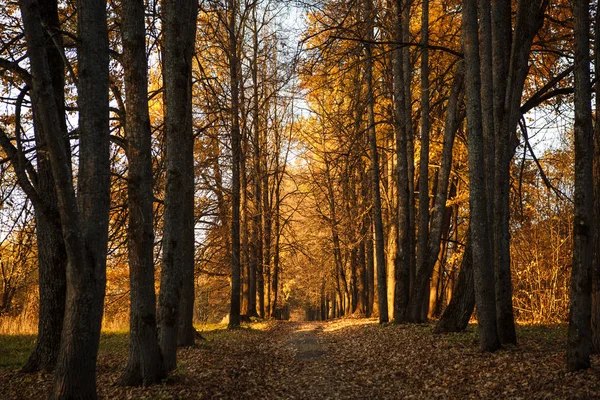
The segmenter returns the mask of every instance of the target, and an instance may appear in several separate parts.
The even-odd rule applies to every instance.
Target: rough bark
[[[469,174],[470,186],[469,200],[470,205],[474,271],[475,293],[479,326],[480,347],[484,351],[496,351],[500,346],[497,330],[493,267],[491,253],[489,246],[489,228],[487,218],[486,178],[484,171],[480,166],[484,165],[481,100],[481,84],[477,12],[477,0],[466,0],[463,5],[462,39],[465,57],[465,81],[467,121]]]
[[[368,128],[371,157],[371,165],[373,196],[373,215],[375,235],[375,253],[377,273],[377,279],[379,310],[379,323],[385,323],[389,321],[388,311],[387,294],[385,249],[384,228],[383,224],[380,187],[379,153],[377,146],[377,139],[374,114],[373,78],[372,73],[373,62],[371,45],[368,41],[365,45],[365,56],[366,60],[365,73],[365,77],[367,85],[367,98]],[[366,0],[365,5],[366,11],[368,38],[372,38],[372,22],[373,6],[371,0]]]
[[[239,67],[238,47],[237,14],[240,4],[235,0],[228,0],[228,6],[229,10],[228,23],[229,36],[228,40],[229,50],[229,76],[231,88],[231,115],[232,173],[232,211],[231,234],[231,263],[232,271],[229,328],[235,328],[240,326],[240,277],[241,263],[240,234],[240,166],[242,153],[239,115],[239,87],[240,74]],[[256,299],[252,289],[254,271],[249,262],[249,311],[256,311]]]
[[[78,95],[80,147],[77,198],[71,175],[71,163],[68,150],[61,141],[61,132],[52,126],[62,119],[52,102],[41,100],[44,128],[49,134],[48,139],[53,175],[56,181],[60,212],[68,262],[67,269],[67,301],[60,350],[55,371],[52,397],[56,399],[96,399],[95,368],[99,341],[106,281],[106,258],[110,196],[108,70],[109,52],[105,2],[79,0],[77,4],[78,12],[77,28],[78,34]],[[47,70],[45,65],[36,65],[43,68]],[[32,72],[35,64],[32,58]]]
[[[127,231],[130,280],[130,329],[129,360],[124,373],[119,380],[121,385],[146,386],[157,382],[166,376],[158,340],[156,313],[156,300],[154,280],[153,181],[151,151],[151,135],[148,105],[147,74],[147,60],[145,46],[145,10],[143,0],[122,0],[122,19],[123,63],[126,96],[125,100],[126,114],[125,132],[128,143],[127,151],[128,165],[128,204],[129,222]]]
[[[498,332],[502,343],[517,343],[512,305],[512,287],[510,271],[510,229],[509,225],[510,213],[510,167],[517,145],[516,129],[520,115],[520,102],[529,67],[528,61],[533,40],[543,23],[545,10],[548,4],[547,0],[519,0],[514,31],[515,40],[511,40],[511,6],[507,2],[493,3],[492,10],[492,35],[494,95],[495,162],[493,203],[494,207],[494,263],[495,267]]]
[[[166,151],[167,173],[166,177],[162,269],[158,311],[159,321],[159,342],[167,371],[175,369],[180,319],[186,317],[180,303],[185,295],[189,295],[189,288],[183,289],[184,284],[193,284],[194,223],[193,212],[194,180],[192,116],[191,103],[191,65],[196,29],[197,1],[189,0],[165,0],[162,6],[163,28],[163,47],[162,51],[164,96]]]
[[[600,354],[600,230],[597,223],[593,232],[593,236],[592,289],[591,334],[592,346],[591,350],[593,354]],[[594,114],[594,141],[593,166],[594,198],[594,221],[600,221],[600,104],[596,100]],[[596,12],[594,32],[594,60],[595,76],[599,76],[600,70],[600,13]],[[595,87],[595,98],[600,100],[600,81],[596,80]]]
[[[11,159],[11,163],[16,171],[22,169],[21,173],[17,172],[18,182],[27,195],[27,187],[35,191],[35,196],[29,196],[35,209],[36,233],[39,281],[39,305],[38,333],[35,347],[21,371],[26,373],[54,369],[59,350],[66,296],[66,275],[67,259],[59,213],[57,195],[48,152],[38,150],[45,148],[48,135],[44,130],[34,103],[34,125],[36,145],[38,149],[36,153],[37,169],[36,173],[37,181],[35,186],[27,177],[19,150],[10,143],[3,133],[1,144],[5,152]],[[50,34],[61,28],[58,16],[57,1],[47,0],[39,3],[42,25],[46,26],[44,47],[48,58],[49,72],[54,94],[54,99],[60,120],[61,140],[65,143],[67,129],[64,115],[64,65],[58,46],[63,44],[59,35],[54,42],[50,40]],[[44,51],[30,46],[29,51],[35,52]]]
[[[452,152],[455,136],[460,124],[460,95],[463,90],[464,80],[462,61],[456,68],[453,85],[448,102],[444,130],[444,138],[441,162],[438,179],[434,208],[432,214],[427,252],[424,256],[414,284],[410,307],[411,318],[413,322],[422,322],[420,304],[428,298],[429,281],[432,275],[439,255],[442,233],[446,216],[446,203],[448,195],[448,188],[452,162]]]
[[[367,233],[365,242],[365,246],[367,262],[367,280],[368,292],[367,307],[366,316],[370,318],[374,310],[375,298],[375,285],[376,279],[374,250],[373,235],[373,227],[372,218],[366,217],[368,225],[367,226]]]
[[[407,147],[407,134],[406,129],[407,123],[405,81],[403,65],[404,64],[402,47],[397,46],[394,51],[393,69],[394,81],[394,107],[395,123],[397,170],[397,206],[396,253],[395,266],[394,311],[393,319],[397,323],[406,322],[410,287],[411,252],[410,247],[410,219],[409,212],[412,207],[409,197],[409,179]],[[394,40],[400,42],[403,36],[402,25],[402,0],[395,0],[394,5],[395,24],[394,33]]]
[[[43,48],[44,36],[39,5],[33,1],[24,1],[20,4],[28,47],[41,50],[29,52],[32,75],[32,101],[38,114],[37,119],[46,135],[53,175],[56,185],[60,215],[67,258],[67,300],[60,349],[55,370],[52,397],[58,399],[96,399],[95,368],[100,332],[106,277],[106,250],[107,244],[110,178],[109,161],[108,95],[108,39],[106,21],[105,3],[81,0],[77,2],[78,14],[77,29],[79,38],[78,97],[80,145],[77,197],[73,185],[70,153],[61,129],[64,117],[56,103],[50,70],[48,54]]]
[[[575,123],[574,127],[575,155],[575,192],[573,265],[571,279],[571,294],[567,350],[567,370],[572,371],[590,368],[591,329],[591,287],[593,248],[593,233],[596,225],[593,219],[593,162],[592,158],[593,138],[591,103],[591,91],[589,45],[589,30],[590,26],[589,1],[577,0],[572,3],[575,26],[575,58],[574,62],[575,92]]]
[[[460,332],[466,329],[475,306],[472,247],[470,234],[468,234],[467,241],[464,251],[460,270],[458,278],[451,300],[434,329],[434,333]]]

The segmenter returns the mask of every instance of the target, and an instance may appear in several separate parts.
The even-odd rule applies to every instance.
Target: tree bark
[[[473,269],[472,244],[470,232],[469,232],[463,255],[460,272],[458,278],[451,300],[434,329],[433,333],[463,332],[466,329],[475,306],[475,299]]]
[[[229,328],[235,328],[240,326],[240,271],[241,267],[240,230],[240,166],[242,153],[239,119],[239,98],[240,78],[238,48],[237,15],[239,4],[236,0],[228,0],[229,19],[228,23],[229,43],[229,67],[231,91],[231,133],[232,155],[232,212],[231,235],[231,263],[232,271]],[[255,295],[252,290],[253,276],[254,272],[249,262],[249,308],[250,314],[256,310]]]
[[[21,371],[26,373],[54,369],[58,355],[66,300],[66,278],[67,258],[59,212],[58,200],[48,152],[39,151],[45,147],[50,133],[45,132],[34,103],[34,125],[36,145],[38,149],[36,153],[37,169],[37,182],[36,186],[27,178],[18,148],[11,145],[3,134],[1,143],[15,170],[22,169],[22,173],[17,173],[19,184],[27,195],[27,186],[35,191],[35,195],[30,197],[35,210],[38,266],[39,278],[39,306],[38,333],[35,347]],[[60,29],[57,2],[53,0],[39,2],[41,22],[46,28],[44,46],[48,59],[49,72],[53,90],[54,100],[60,121],[61,140],[65,146],[67,134],[64,105],[64,64],[58,46],[62,44],[61,36],[57,36],[55,43],[50,38],[50,33]],[[29,46],[29,51],[39,52],[44,50]]]
[[[600,354],[600,229],[596,223],[593,233],[593,237],[592,286],[591,339],[591,350],[593,354]],[[595,221],[600,221],[600,104],[596,100],[594,114],[594,151],[593,155],[594,211],[593,217]],[[600,70],[600,13],[596,12],[594,32],[594,60],[595,76],[599,76]],[[595,98],[600,100],[600,81],[596,79],[595,86]]]
[[[402,323],[407,321],[408,315],[407,310],[410,291],[410,275],[411,263],[410,218],[409,213],[412,206],[409,195],[409,181],[407,141],[407,133],[406,128],[409,115],[406,111],[406,100],[403,51],[403,47],[397,46],[394,51],[393,67],[394,71],[394,104],[396,142],[397,172],[397,194],[398,198],[397,209],[397,234],[395,267],[394,314],[393,318],[396,323]],[[402,24],[402,0],[394,0],[394,14],[396,18],[394,26],[394,40],[400,43],[403,37]]]
[[[444,131],[444,139],[434,207],[432,214],[430,231],[427,251],[418,272],[413,288],[413,294],[410,305],[411,321],[416,322],[422,322],[420,305],[427,299],[430,278],[434,270],[439,254],[443,227],[445,226],[446,212],[446,205],[449,181],[452,165],[452,154],[455,135],[460,125],[460,97],[464,84],[464,69],[461,61],[456,69],[453,84],[448,102]]]
[[[477,13],[477,0],[465,0],[463,7],[462,38],[465,57],[465,69],[468,151],[470,190],[471,231],[472,237],[475,291],[479,328],[480,346],[483,351],[494,351],[501,347],[497,332],[496,311],[493,271],[487,216],[486,176],[481,167],[484,163],[482,125],[481,92],[481,83]]]
[[[56,185],[60,215],[67,258],[67,296],[61,343],[55,370],[52,397],[56,399],[96,399],[95,367],[100,333],[106,276],[106,255],[110,193],[108,85],[108,40],[105,3],[81,0],[77,2],[78,14],[77,28],[79,37],[78,98],[80,144],[78,185],[77,196],[73,184],[70,153],[62,127],[64,118],[56,101],[55,93],[60,89],[53,87],[48,55],[43,46],[45,42],[40,9],[35,1],[24,1],[20,4],[29,52],[32,75],[32,101],[38,114],[36,118],[46,135],[52,170]]]
[[[154,283],[153,181],[151,151],[151,133],[148,107],[147,74],[147,60],[145,46],[145,10],[143,0],[122,0],[122,19],[123,65],[125,77],[126,104],[126,116],[125,131],[128,144],[127,150],[128,164],[128,208],[129,216],[128,233],[128,246],[130,281],[130,333],[129,360],[125,371],[119,380],[121,385],[146,386],[160,381],[166,374],[158,341],[156,314],[156,299]]]
[[[184,285],[193,285],[194,226],[193,207],[194,187],[191,74],[192,55],[194,50],[196,28],[197,2],[190,0],[164,0],[162,9],[163,17],[163,75],[167,174],[166,178],[162,266],[158,313],[159,317],[159,341],[166,369],[170,371],[176,368],[176,352],[181,321],[189,316],[190,303],[182,307],[182,302],[189,301],[189,286],[184,289]]]
[[[593,234],[595,227],[593,219],[593,163],[592,159],[593,139],[592,116],[591,108],[589,40],[590,16],[589,1],[576,0],[572,3],[575,26],[575,58],[574,62],[575,92],[575,193],[573,266],[571,280],[571,294],[567,350],[567,369],[571,371],[590,368],[591,326],[591,287],[593,248]]]
[[[492,36],[494,96],[495,163],[493,199],[494,209],[494,220],[493,247],[496,284],[495,284],[498,331],[501,342],[516,344],[516,336],[512,304],[512,285],[510,271],[510,165],[517,145],[516,128],[521,115],[520,105],[524,84],[528,73],[529,65],[528,60],[533,39],[543,24],[545,10],[548,4],[546,0],[520,0],[518,4],[514,33],[514,40],[511,40],[511,5],[506,2],[493,2],[492,7]]]
[[[377,275],[377,279],[379,310],[379,323],[385,323],[389,321],[387,295],[385,248],[384,229],[382,215],[381,197],[380,188],[379,153],[377,147],[377,139],[374,115],[374,104],[372,66],[373,62],[371,44],[368,42],[364,44],[365,50],[366,65],[365,70],[365,77],[367,85],[367,99],[368,127],[371,156],[371,165],[373,196],[373,215],[375,234],[375,248]],[[373,6],[371,0],[365,0],[366,11],[367,33],[368,39],[372,38]]]

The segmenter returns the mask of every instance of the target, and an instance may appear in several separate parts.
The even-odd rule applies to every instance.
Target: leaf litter
[[[178,367],[163,383],[144,388],[119,387],[115,383],[125,367],[127,356],[127,335],[104,335],[98,361],[98,396],[104,399],[480,399],[484,398],[533,399],[583,399],[600,398],[600,357],[594,356],[590,370],[567,374],[565,366],[566,327],[522,326],[518,328],[520,343],[490,354],[479,351],[475,326],[470,326],[465,333],[438,335],[431,334],[432,325],[379,325],[375,319],[347,319],[323,322],[277,322],[255,323],[237,330],[218,329],[201,332],[208,339],[192,347],[179,349]],[[0,399],[45,399],[52,385],[52,375],[45,372],[27,375],[21,374],[14,368],[0,368]]]

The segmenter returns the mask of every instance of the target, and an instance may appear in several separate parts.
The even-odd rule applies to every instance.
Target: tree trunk
[[[593,232],[592,288],[591,337],[591,350],[593,354],[600,354],[600,229],[597,224]],[[594,129],[593,177],[594,187],[594,221],[600,221],[600,104],[596,100],[595,105],[594,116],[595,120]],[[600,70],[600,13],[596,12],[594,44],[594,60],[595,76],[599,76]],[[596,79],[595,86],[595,98],[600,100],[600,81]]]
[[[265,293],[263,263],[263,204],[262,197],[266,188],[262,187],[261,149],[261,137],[259,105],[258,76],[258,29],[256,15],[256,4],[252,7],[253,31],[252,38],[253,40],[251,65],[252,85],[252,125],[253,135],[252,139],[253,151],[253,171],[254,193],[254,209],[252,239],[254,250],[254,260],[256,267],[256,274],[258,302],[258,313],[260,317],[265,317]]]
[[[375,298],[375,286],[376,278],[374,250],[373,235],[373,224],[371,218],[367,217],[367,223],[368,221],[367,229],[368,229],[366,238],[365,242],[365,246],[367,262],[367,281],[368,291],[367,308],[367,312],[366,316],[371,317],[374,310]]]
[[[479,167],[484,164],[482,125],[481,94],[481,84],[477,14],[477,0],[465,0],[463,7],[462,35],[465,58],[465,70],[468,149],[470,189],[469,197],[470,202],[475,291],[479,326],[480,346],[483,351],[494,351],[501,347],[497,332],[496,311],[493,271],[487,216],[486,176],[484,171]]]
[[[521,117],[520,104],[524,85],[529,69],[529,57],[532,41],[544,22],[544,13],[548,3],[544,0],[531,1],[527,0],[520,0],[518,4],[514,33],[515,40],[511,40],[511,5],[505,2],[494,3],[492,7],[492,34],[494,97],[495,161],[493,201],[494,207],[494,220],[493,247],[496,284],[495,284],[498,332],[502,343],[516,343],[516,337],[512,304],[512,287],[510,271],[510,167],[517,145],[516,130],[519,118]]]
[[[196,30],[197,2],[190,0],[164,0],[163,5],[163,73],[167,174],[166,178],[162,266],[158,313],[159,317],[159,341],[167,372],[176,368],[176,351],[179,339],[180,321],[189,317],[192,305],[183,303],[193,301],[193,289],[191,300],[188,286],[184,290],[184,285],[193,285],[194,222],[193,213],[194,187],[191,74],[191,66]]]
[[[410,244],[410,218],[409,213],[412,206],[409,196],[409,180],[406,127],[409,116],[406,111],[406,100],[403,52],[403,48],[398,45],[394,51],[393,67],[394,71],[394,98],[397,168],[397,193],[398,199],[397,208],[396,257],[394,265],[395,270],[394,307],[394,322],[399,323],[406,322],[408,315],[407,310],[409,298],[410,284],[411,255]],[[400,43],[403,37],[402,24],[402,0],[394,0],[394,14],[397,18],[394,25],[394,40]]]
[[[591,326],[591,287],[593,248],[593,234],[595,227],[593,219],[593,163],[592,159],[593,139],[592,116],[591,108],[589,40],[590,16],[589,1],[576,0],[572,3],[575,26],[575,58],[574,62],[575,92],[575,136],[575,193],[573,266],[571,280],[571,295],[567,351],[567,369],[571,371],[590,368]]]
[[[422,4],[421,35],[421,43],[422,47],[420,75],[421,79],[421,145],[419,165],[419,210],[416,264],[416,275],[418,280],[419,275],[427,275],[427,284],[432,275],[427,265],[428,243],[430,239],[429,230],[429,147],[429,137],[431,126],[430,120],[429,87],[428,39],[429,29],[429,0],[423,0]],[[422,322],[422,311],[420,306],[427,297],[429,285],[420,288],[416,280],[411,294],[407,319],[413,322]]]
[[[379,323],[385,323],[389,321],[388,312],[385,249],[384,228],[383,224],[380,187],[379,154],[377,147],[377,139],[374,115],[374,104],[372,66],[373,63],[371,45],[368,41],[364,46],[366,59],[365,76],[367,88],[368,127],[371,155],[371,164],[373,195],[373,215],[375,234],[378,296],[379,306]],[[368,39],[372,38],[373,10],[372,0],[366,0],[366,19],[368,26]]]
[[[129,214],[128,237],[128,247],[130,278],[130,334],[129,359],[125,372],[118,381],[121,385],[145,386],[158,382],[166,375],[158,341],[156,317],[156,299],[154,283],[153,178],[151,152],[151,133],[148,106],[147,75],[147,61],[145,49],[145,10],[143,0],[123,0],[122,18],[123,64],[125,76],[126,104],[126,118],[125,131],[128,143],[127,151],[128,163],[128,210]]]
[[[450,302],[435,327],[433,333],[459,332],[464,331],[467,327],[475,306],[475,299],[473,269],[473,262],[471,236],[469,232],[467,238],[467,242],[464,251],[460,270],[457,282],[452,295]]]
[[[67,258],[59,212],[58,200],[48,152],[38,151],[36,155],[37,165],[37,185],[35,189],[37,196],[31,199],[35,209],[38,266],[39,278],[39,306],[38,333],[35,347],[21,371],[26,373],[54,369],[58,355],[66,300],[66,278]],[[49,32],[44,32],[47,56],[55,103],[60,119],[61,140],[66,148],[67,129],[64,114],[64,64],[57,45],[62,45],[61,35],[56,35],[56,43],[49,39],[49,33],[61,29],[58,15],[57,2],[53,0],[39,2],[41,20]],[[34,122],[36,146],[40,149],[45,147],[50,133],[44,131],[34,104]],[[6,147],[3,140],[2,145],[15,169],[19,168],[19,154]],[[22,182],[18,179],[20,186],[27,185],[33,187],[29,180]],[[30,51],[39,51],[34,49],[30,47]],[[23,171],[23,179],[27,176]]]
[[[61,343],[54,376],[53,398],[92,399],[96,398],[95,368],[100,332],[106,277],[106,257],[109,203],[110,197],[108,83],[108,37],[107,33],[105,3],[80,0],[77,4],[78,11],[79,59],[78,100],[80,145],[77,198],[73,184],[70,154],[62,129],[64,116],[57,105],[55,94],[58,88],[53,86],[48,55],[43,46],[45,40],[40,13],[37,3],[24,0],[20,6],[28,45],[32,77],[32,101],[38,114],[36,118],[46,135],[52,170],[56,185],[60,215],[67,258],[67,296]]]
[[[241,268],[240,229],[240,166],[242,153],[239,119],[239,98],[240,78],[238,48],[237,15],[239,8],[238,0],[228,0],[229,14],[228,29],[229,39],[229,65],[231,92],[231,135],[232,157],[232,212],[231,235],[231,262],[232,270],[229,327],[235,328],[240,326],[240,272]],[[256,308],[255,295],[252,290],[254,272],[249,264],[249,311],[255,313]]]
[[[423,267],[419,269],[413,288],[413,295],[411,299],[410,310],[413,322],[422,322],[420,306],[427,298],[429,282],[439,255],[443,227],[446,225],[446,203],[448,196],[448,187],[452,164],[452,154],[455,135],[460,125],[460,97],[464,84],[464,70],[462,61],[456,68],[453,84],[448,102],[444,131],[444,138],[441,162],[438,178],[434,208],[432,214],[428,248],[425,257]]]

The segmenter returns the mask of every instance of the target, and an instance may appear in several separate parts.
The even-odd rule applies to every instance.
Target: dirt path
[[[564,365],[566,328],[519,327],[519,347],[508,347],[492,354],[479,352],[475,331],[453,335],[433,335],[429,325],[398,325],[380,326],[375,319],[343,319],[325,322],[264,322],[236,330],[219,328],[202,332],[207,340],[192,347],[180,349],[178,353],[178,367],[163,384],[142,388],[125,388],[114,385],[127,362],[127,334],[103,334],[98,362],[98,394],[101,399],[363,399],[422,399],[539,398],[579,399],[600,398],[600,356],[594,356],[592,369],[574,374],[566,374]],[[52,383],[52,375],[48,373],[22,375],[15,369],[0,368],[0,399],[46,399]]]
[[[307,323],[299,324],[289,338],[284,343],[284,345],[292,347],[295,352],[295,360],[300,361],[315,360],[323,356],[325,352],[321,339],[318,338],[319,333],[323,331],[323,325],[315,322]]]

